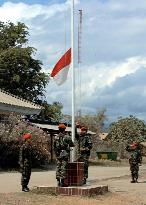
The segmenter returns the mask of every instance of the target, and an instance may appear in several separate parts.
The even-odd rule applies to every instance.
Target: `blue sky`
[[[106,108],[107,117],[110,121],[116,119],[120,116],[124,116],[134,115],[139,118],[146,120],[146,62],[146,0],[141,0],[75,0],[75,50],[76,90],[76,109],[81,108],[83,113],[94,114],[98,109]],[[16,0],[12,1],[0,1],[0,21],[7,21],[9,20],[15,23],[18,21],[24,22],[29,28],[30,37],[28,43],[38,49],[35,57],[42,61],[43,65],[43,69],[46,73],[50,72],[60,56],[64,53],[65,49],[70,47],[70,0],[54,0],[48,1],[30,0],[32,1],[24,0],[23,1]],[[48,102],[59,101],[63,103],[64,107],[64,113],[71,113],[71,72],[69,72],[68,80],[63,85],[59,87],[51,80],[47,87],[46,98]],[[77,41],[78,13],[79,8],[83,10],[82,48],[81,53],[82,62],[79,69],[77,62]],[[81,86],[78,84],[81,79]]]

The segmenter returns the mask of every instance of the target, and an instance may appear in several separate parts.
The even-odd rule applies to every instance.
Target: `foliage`
[[[53,102],[53,104],[49,104],[45,101],[42,103],[41,104],[44,108],[41,112],[39,116],[40,117],[42,118],[40,119],[50,119],[55,122],[59,122],[60,121],[62,117],[62,113],[61,110],[63,107],[63,105],[59,102]]]
[[[41,65],[42,65],[41,61],[34,59],[34,55],[36,50],[32,47],[26,46],[28,42],[27,36],[29,36],[28,29],[24,24],[19,22],[15,25],[10,22],[6,23],[0,22],[0,88],[1,88],[11,93],[32,101],[38,99],[39,96],[43,96],[44,89],[48,81],[48,78],[45,73],[41,72]]]
[[[1,122],[0,125],[0,165],[3,167],[9,167],[9,166],[13,167],[17,167],[18,165],[19,148],[20,148],[22,141],[22,135],[24,132],[28,132],[28,131],[32,133],[31,146],[33,158],[33,166],[38,166],[44,163],[49,161],[50,153],[50,144],[49,139],[47,134],[43,132],[44,131],[36,127],[32,127],[28,122],[22,121],[18,115],[11,114],[8,119],[7,123]]]
[[[97,111],[96,115],[86,115],[79,117],[76,118],[76,121],[78,121],[80,125],[81,124],[86,125],[89,129],[90,130],[97,133],[100,133],[104,125],[104,122],[106,118],[105,112],[107,111],[104,109]]]
[[[146,127],[145,123],[141,120],[133,116],[128,116],[130,117],[122,118],[121,118],[116,122],[111,123],[109,127],[109,131],[108,140],[118,142],[125,142],[130,143],[134,141],[144,141],[146,138]]]

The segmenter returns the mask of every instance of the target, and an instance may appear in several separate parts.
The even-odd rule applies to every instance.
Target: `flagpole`
[[[75,77],[74,62],[74,0],[71,0],[71,62],[72,78],[72,140],[74,143],[75,139]],[[73,148],[71,155],[71,160],[72,162],[75,161],[75,148]]]

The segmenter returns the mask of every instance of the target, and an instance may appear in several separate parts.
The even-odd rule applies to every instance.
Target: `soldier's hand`
[[[89,149],[87,148],[80,148],[80,151],[89,151]]]
[[[80,128],[80,126],[79,122],[76,122],[76,128]]]
[[[80,151],[85,151],[87,149],[85,148],[80,148]]]

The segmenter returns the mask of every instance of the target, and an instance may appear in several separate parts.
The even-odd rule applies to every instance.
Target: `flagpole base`
[[[84,163],[82,162],[69,162],[68,165],[67,172],[67,176],[65,180],[65,185],[68,186],[82,186],[84,183]]]

